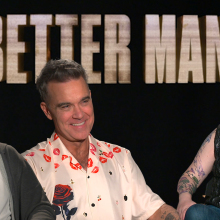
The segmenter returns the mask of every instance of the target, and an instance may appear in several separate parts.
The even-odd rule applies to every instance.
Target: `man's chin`
[[[86,136],[72,137],[68,140],[71,142],[83,142],[87,140],[88,139],[88,135]]]
[[[89,133],[87,132],[83,132],[85,133],[81,133],[77,134],[75,133],[73,134],[69,133],[61,135],[63,134],[58,135],[63,143],[65,142],[78,143],[76,142],[81,143],[88,140]]]

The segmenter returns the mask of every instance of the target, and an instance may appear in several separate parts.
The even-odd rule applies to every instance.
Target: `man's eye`
[[[85,99],[87,100],[83,100],[82,103],[88,103],[89,101],[89,99]]]
[[[64,109],[69,107],[69,105],[64,105],[60,107]]]

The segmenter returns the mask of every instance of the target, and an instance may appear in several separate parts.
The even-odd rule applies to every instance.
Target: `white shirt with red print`
[[[82,220],[86,219],[101,220],[133,220],[131,219],[145,220],[149,218],[152,214],[164,204],[163,200],[146,185],[143,175],[131,156],[130,151],[124,148],[95,139],[92,135],[89,135],[90,150],[89,154],[87,171],[84,170],[78,162],[63,144],[57,134],[54,132],[49,140],[40,143],[36,146],[22,154],[29,163],[34,171],[54,208],[58,219],[75,219]]]

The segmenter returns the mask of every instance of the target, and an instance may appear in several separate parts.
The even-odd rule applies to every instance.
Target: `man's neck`
[[[88,158],[89,154],[89,138],[84,139],[86,140],[75,142],[71,142],[66,140],[65,138],[64,141],[62,137],[61,137],[61,141],[62,141],[64,145],[68,150],[80,164],[83,168],[83,169],[87,171]]]

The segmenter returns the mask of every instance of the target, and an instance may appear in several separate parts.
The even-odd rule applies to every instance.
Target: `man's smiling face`
[[[41,107],[45,114],[49,119],[54,121],[55,129],[56,132],[61,139],[64,144],[68,142],[82,142],[87,139],[90,132],[93,126],[94,122],[94,114],[92,101],[91,97],[91,93],[84,79],[81,77],[78,79],[72,79],[66,82],[59,82],[53,81],[48,83],[47,87],[48,95],[48,103],[41,102]]]

